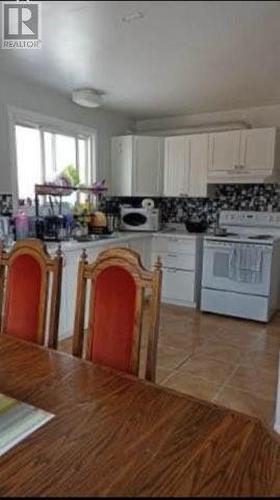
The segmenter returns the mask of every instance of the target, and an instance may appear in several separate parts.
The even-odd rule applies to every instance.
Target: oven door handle
[[[212,249],[214,250],[223,249],[227,251],[227,250],[231,250],[234,246],[235,245],[229,245],[231,244],[226,245],[222,244],[218,244],[212,243],[214,244],[206,244],[204,247],[205,250]]]

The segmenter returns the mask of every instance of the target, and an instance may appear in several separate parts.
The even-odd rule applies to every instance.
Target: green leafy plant
[[[61,175],[68,177],[70,179],[73,186],[77,186],[80,182],[80,179],[79,174],[74,165],[67,165],[61,172],[60,176]]]

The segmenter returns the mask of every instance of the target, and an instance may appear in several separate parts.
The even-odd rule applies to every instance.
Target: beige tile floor
[[[278,378],[280,339],[280,313],[276,315],[268,325],[260,323],[203,313],[190,309],[175,306],[163,305],[161,310],[160,333],[159,338],[157,372],[157,383],[205,400],[212,401],[238,411],[261,418],[266,424],[273,425]],[[144,320],[144,333],[141,350],[141,374],[142,376],[145,363],[147,326],[149,317]],[[61,342],[60,349],[70,352],[71,347],[71,339]]]

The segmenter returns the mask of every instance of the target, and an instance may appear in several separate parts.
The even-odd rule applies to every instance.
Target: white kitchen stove
[[[222,211],[220,217],[220,227],[227,229],[227,234],[223,236],[216,236],[212,234],[206,235],[204,239],[203,270],[201,306],[202,311],[213,312],[262,321],[268,321],[280,305],[280,213]]]

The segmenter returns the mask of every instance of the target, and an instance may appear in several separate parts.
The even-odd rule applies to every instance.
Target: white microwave
[[[120,215],[121,219],[120,224],[122,230],[131,231],[158,231],[161,229],[161,225],[160,210],[157,208],[137,208],[121,206],[121,211]]]

